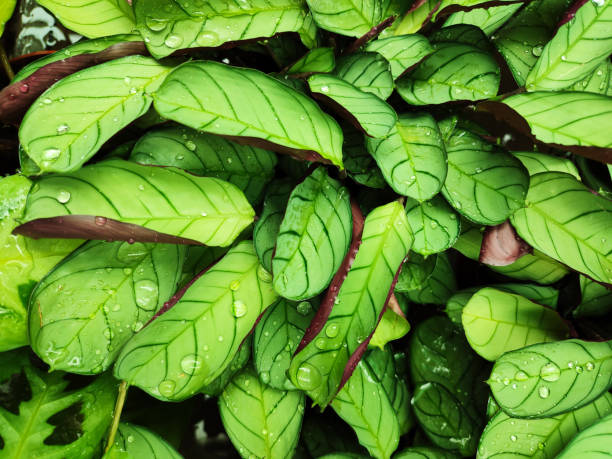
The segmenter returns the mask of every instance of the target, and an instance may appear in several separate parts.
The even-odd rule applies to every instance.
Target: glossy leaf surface
[[[384,100],[388,98],[393,91],[394,87],[393,79],[390,68],[390,63],[380,53],[366,52],[350,54],[339,59],[335,73],[336,76],[356,87],[364,92],[371,93]]]
[[[135,458],[141,455],[154,459],[179,459],[183,457],[169,444],[161,437],[146,428],[132,424],[122,422],[119,426],[113,445],[109,451],[103,457],[103,459],[120,459]]]
[[[460,220],[458,216],[443,198],[439,194],[427,202],[421,203],[412,199],[408,199],[406,203],[406,208],[407,218],[413,232],[415,238],[412,250],[420,254],[425,256],[444,251],[452,246],[459,236],[460,230]]]
[[[399,77],[407,70],[418,63],[434,51],[426,37],[418,34],[410,34],[378,39],[368,43],[365,49],[367,51],[380,53],[389,63],[392,75],[394,79]]]

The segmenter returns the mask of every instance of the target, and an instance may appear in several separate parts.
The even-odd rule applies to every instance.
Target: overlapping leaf
[[[608,415],[586,429],[577,434],[572,440],[557,457],[561,459],[568,459],[579,456],[588,457],[604,457],[608,454],[607,450],[612,441],[612,416]]]
[[[438,195],[428,201],[423,203],[410,199],[407,200],[406,207],[407,218],[413,232],[415,238],[412,250],[420,254],[425,256],[444,251],[452,246],[459,236],[460,230],[460,220],[456,214],[442,197]]]
[[[494,6],[486,8],[479,8],[468,11],[459,11],[451,14],[444,24],[444,27],[447,27],[458,24],[470,24],[478,27],[488,36],[492,35],[510,19],[514,14],[518,10],[523,6],[521,3],[511,3],[507,5]]]
[[[382,2],[374,0],[366,0],[362,1],[350,0],[339,0],[331,2],[326,0],[306,0],[309,8],[317,25],[322,28],[339,34],[348,36],[359,37],[363,35],[386,18],[382,17],[384,12]]]
[[[185,290],[175,298],[175,303],[140,332],[124,347],[115,366],[115,376],[139,387],[161,400],[180,400],[191,396],[203,386],[210,383],[227,368],[259,316],[277,297],[272,288],[270,275],[260,266],[251,241],[245,241],[232,248],[224,258],[199,277]]]
[[[195,61],[180,66],[170,75],[155,96],[155,107],[161,115],[196,129],[235,138],[250,139],[256,144],[300,156],[306,159],[323,159],[342,167],[342,133],[336,122],[322,111],[311,99],[273,78],[253,69],[236,68],[210,61]],[[243,97],[249,95],[248,101]]]
[[[119,459],[125,457],[136,457],[141,456],[157,459],[179,459],[183,457],[169,444],[161,437],[148,429],[143,427],[128,423],[123,422],[119,425],[113,445],[103,457],[103,459]]]
[[[111,240],[113,235],[105,230],[111,219],[127,224],[138,225],[154,235],[170,235],[209,245],[228,246],[253,219],[254,212],[241,191],[231,184],[215,178],[194,176],[182,170],[139,165],[121,160],[110,160],[85,167],[71,174],[57,174],[45,177],[38,181],[28,197],[24,219],[26,223],[15,230],[26,234],[45,235],[47,221],[51,221],[57,232],[51,236],[74,230],[77,236]],[[139,238],[140,230],[129,231],[117,238],[124,240]],[[149,234],[148,241],[157,240]]]
[[[324,73],[331,72],[335,67],[335,56],[332,48],[326,47],[322,47],[313,49],[291,66],[287,72],[290,74],[300,74],[314,72],[320,72]]]
[[[581,275],[580,280],[581,302],[572,313],[576,317],[599,317],[607,315],[612,309],[612,291],[600,284],[586,277]]]
[[[389,62],[392,76],[394,79],[400,77],[404,72],[419,62],[434,51],[426,37],[418,34],[409,34],[379,39],[369,42],[365,48],[366,51],[379,53]]]
[[[345,137],[343,147],[344,155],[343,157],[346,170],[349,176],[356,182],[368,187],[381,189],[385,187],[386,183],[379,168],[376,165],[375,161],[366,148],[364,134],[348,125],[342,126]]]
[[[410,325],[406,318],[389,308],[386,308],[372,336],[368,345],[370,347],[376,347],[383,349],[386,344],[392,341],[397,340],[405,336],[410,330]]]
[[[444,304],[457,288],[457,284],[452,267],[446,253],[438,253],[433,260],[434,267],[430,275],[419,285],[415,288],[409,289],[395,288],[405,294],[410,301],[421,304]],[[416,258],[412,253],[411,259]]]
[[[389,61],[379,53],[369,52],[364,52],[360,53],[354,53],[339,59],[335,73],[336,76],[356,87],[364,92],[372,93],[382,99],[387,99],[391,94],[394,88],[394,84]]]
[[[608,90],[612,76],[612,64],[609,60],[605,60],[589,74],[584,78],[582,80],[575,83],[571,86],[571,90],[577,91],[590,92],[609,95]]]
[[[219,375],[209,383],[201,387],[199,391],[204,394],[211,397],[218,397],[229,383],[234,377],[236,373],[244,368],[250,360],[252,352],[252,341],[250,335],[241,344],[236,354],[231,361]]]
[[[513,152],[512,155],[519,159],[528,171],[530,176],[534,175],[541,172],[562,172],[573,175],[577,180],[581,180],[579,172],[575,165],[570,159],[537,152]]]
[[[304,397],[303,393],[296,391],[289,392],[275,389],[262,383],[255,372],[251,367],[247,367],[235,376],[225,389],[219,398],[219,409],[222,421],[227,433],[235,447],[243,458],[255,457],[278,458],[291,457],[298,441],[304,409]]]
[[[457,455],[449,451],[437,448],[426,446],[414,446],[412,447],[406,448],[394,455],[394,459],[456,459]]]

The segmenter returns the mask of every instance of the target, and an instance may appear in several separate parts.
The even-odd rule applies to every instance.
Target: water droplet
[[[136,303],[138,306],[146,310],[152,310],[156,308],[158,297],[158,288],[156,283],[150,280],[140,280],[134,284],[134,292]]]
[[[298,313],[304,316],[310,313],[311,309],[311,307],[310,303],[306,301],[299,302],[296,308]]]
[[[139,321],[135,323],[131,327],[133,331],[136,332],[140,331],[143,327],[145,325],[141,322]]]
[[[196,144],[192,141],[188,140],[190,141],[185,142],[185,147],[189,150],[191,151],[195,151],[196,149]]]
[[[321,382],[321,375],[318,369],[312,365],[308,363],[303,363],[299,368],[296,375],[297,383],[298,387],[303,390],[312,390],[319,386]]]
[[[66,124],[62,124],[57,127],[57,132],[60,136],[61,135],[69,131],[69,126]]]
[[[223,336],[221,335],[220,334],[217,338],[218,341],[221,342],[224,340]]]
[[[540,397],[544,399],[545,398],[547,398],[550,394],[550,390],[545,386],[541,386],[538,391]]]
[[[578,365],[575,367],[575,371],[580,374],[581,372],[582,374],[583,370],[582,366]]]
[[[109,340],[113,338],[114,334],[110,328],[105,328],[103,332],[104,337]]]
[[[325,333],[329,338],[334,338],[338,335],[339,331],[339,328],[337,324],[331,323],[326,326]]]
[[[600,7],[604,5],[605,4],[605,0],[592,0],[594,4],[595,4]]]
[[[46,161],[51,161],[55,160],[60,156],[61,152],[62,151],[56,148],[49,148],[45,150],[44,150],[42,154],[42,159]]]
[[[430,220],[430,225],[432,229],[434,229],[438,227],[438,223],[436,221],[432,220],[431,222]]]
[[[321,87],[321,92],[327,93],[328,91],[329,93],[329,87],[326,85],[325,85]]]
[[[183,43],[183,39],[180,35],[171,34],[165,39],[164,43],[167,47],[172,48],[177,48]]]
[[[240,286],[240,280],[235,280],[231,282],[229,286],[232,291],[237,291]]]
[[[262,266],[260,265],[257,270],[257,275],[260,280],[267,283],[271,282],[273,278],[271,274]]]
[[[119,261],[123,263],[130,264],[138,262],[147,256],[149,252],[145,244],[139,242],[130,244],[129,242],[124,242],[118,248],[116,256]]]
[[[107,219],[106,217],[96,216],[94,219],[95,224],[98,226],[103,226],[107,223]]]
[[[324,350],[327,348],[327,344],[325,339],[323,338],[317,338],[315,341],[315,345],[318,349],[323,350]]]
[[[261,381],[265,384],[268,384],[270,381],[270,373],[266,371],[264,371],[260,373],[260,377]]]
[[[162,396],[166,397],[170,397],[174,394],[175,386],[176,388],[176,383],[172,380],[164,380],[159,384],[157,389]]]
[[[245,316],[247,312],[247,308],[246,304],[242,301],[238,300],[234,300],[232,304],[232,313],[235,317],[239,318]]]
[[[127,439],[128,443],[132,443],[134,442],[134,438],[133,435],[128,435]]]
[[[534,47],[533,47],[531,51],[534,56],[537,57],[541,56],[543,50],[543,46],[539,45]]]
[[[129,92],[131,93],[129,94],[135,94],[139,91],[134,87],[132,87]]]
[[[515,380],[520,381],[524,381],[528,380],[528,376],[525,372],[521,371],[519,371],[515,373],[514,378]]]
[[[504,378],[502,381],[505,386],[506,384],[506,386],[510,384],[510,379],[508,378]]]
[[[567,366],[569,367],[567,368],[571,368],[570,369],[574,367],[574,363],[570,361],[571,362],[568,362]]]
[[[517,442],[517,436],[515,435],[511,435],[510,437],[511,441],[515,442],[516,440]]]
[[[189,354],[181,359],[180,365],[183,372],[190,375],[196,374],[200,369],[202,365],[202,362],[200,358],[193,354]]]
[[[224,58],[220,60],[225,64],[230,64],[230,60],[228,58]]]
[[[146,17],[145,22],[146,26],[151,30],[155,32],[161,31],[164,30],[167,26],[167,22],[169,21],[157,19],[149,17]]]
[[[541,367],[540,376],[544,381],[553,382],[558,380],[560,376],[560,371],[559,367],[555,364],[550,362]]]
[[[28,92],[29,90],[29,85],[26,83],[24,83],[19,87],[19,91],[24,94]]]
[[[113,306],[112,310],[115,312],[119,311],[121,309],[121,305],[119,304],[117,304]]]
[[[43,103],[48,105],[52,103],[52,100],[48,98],[44,98],[46,99],[43,99]]]
[[[219,41],[219,37],[216,32],[210,31],[204,31],[197,36],[196,41],[199,46],[205,47],[209,47],[216,46]]]
[[[64,204],[70,201],[71,197],[71,193],[69,191],[63,190],[59,192],[56,198],[58,202]]]
[[[593,363],[591,362],[587,362],[585,366],[585,367],[587,370],[588,371],[592,371],[595,367]]]
[[[567,59],[565,55],[562,55],[561,58],[562,61],[566,61],[566,59]]]

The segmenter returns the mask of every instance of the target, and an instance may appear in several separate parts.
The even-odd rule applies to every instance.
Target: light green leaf
[[[446,302],[457,288],[457,284],[453,270],[449,260],[447,254],[443,252],[435,255],[435,264],[431,275],[417,289],[405,291],[404,293],[410,301],[420,304],[445,304]]]
[[[600,284],[582,275],[579,275],[581,295],[581,302],[573,312],[574,317],[599,317],[607,315],[612,309],[612,291]]]
[[[410,34],[408,35],[402,35],[370,41],[365,48],[366,51],[379,53],[389,62],[391,70],[392,76],[395,80],[407,70],[418,63],[434,51],[428,40],[424,36],[417,34]]]
[[[531,133],[539,140],[543,142],[564,145],[612,147],[612,140],[603,127],[609,125],[612,120],[612,97],[599,94],[579,92],[552,92],[543,91],[518,94],[507,98],[502,101],[523,117],[531,129]]]
[[[513,152],[512,155],[519,159],[528,171],[530,176],[534,175],[541,172],[563,172],[574,176],[577,180],[581,180],[578,170],[572,161],[568,158],[564,158],[547,154],[535,152]]]
[[[612,412],[612,395],[606,394],[592,403],[574,411],[552,417],[532,420],[513,418],[502,411],[498,412],[489,422],[481,437],[478,449],[477,459],[485,459],[495,457],[523,457],[554,458],[574,435],[590,426]]]
[[[89,38],[94,38],[117,34],[133,32],[134,26],[134,16],[131,5],[124,0],[39,0],[40,5],[52,12],[54,16],[58,18],[63,25],[74,32]]]
[[[285,179],[283,180],[275,180],[267,187],[267,191],[260,217],[254,225],[253,236],[255,250],[260,261],[264,268],[268,271],[272,272],[272,257],[275,249],[280,227],[283,220],[289,197],[295,185],[289,180]]]
[[[492,51],[492,47],[488,38],[480,28],[471,24],[458,24],[446,26],[430,34],[429,39],[431,43],[449,42],[460,43],[470,45],[488,53]],[[453,115],[442,120],[447,122],[454,118],[459,122],[457,115]],[[471,12],[479,10],[471,10]]]
[[[446,450],[436,448],[427,446],[415,446],[404,449],[393,456],[394,459],[457,459],[459,456]]]
[[[377,167],[374,159],[366,149],[364,134],[347,124],[342,126],[344,134],[344,142],[343,146],[345,167],[349,177],[358,183],[368,187],[381,189],[386,187],[386,183],[379,168]]]
[[[490,225],[502,223],[516,210],[523,206],[529,180],[527,171],[517,159],[486,142],[474,133],[459,129],[454,132],[446,143],[446,148],[448,155],[448,172],[442,193],[451,205],[460,213],[474,222]]]
[[[612,282],[612,238],[603,237],[612,225],[612,203],[608,200],[592,193],[584,185],[568,174],[556,172],[544,172],[532,177],[527,200],[528,206],[515,212],[510,220],[520,236],[532,246],[568,266],[591,277],[595,280],[606,283]]]
[[[373,334],[368,346],[383,349],[385,345],[391,341],[399,339],[406,335],[410,329],[410,324],[405,318],[388,308],[386,308]]]
[[[287,73],[292,74],[297,74],[315,72],[327,73],[332,71],[335,67],[335,56],[332,48],[326,47],[322,47],[320,48],[316,48],[311,50],[299,60],[290,67]]]
[[[340,417],[354,429],[361,444],[366,447],[371,456],[380,459],[389,459],[399,444],[399,428],[398,419],[385,388],[382,383],[378,381],[375,374],[366,361],[362,360],[357,365],[354,372],[345,385],[338,393],[331,403],[332,407]]]
[[[553,341],[567,338],[569,334],[568,326],[554,310],[532,302],[522,296],[491,288],[483,288],[473,295],[464,308],[462,315],[462,321],[466,337],[472,348],[480,355],[486,359],[492,361],[497,359],[504,353],[533,344]]]
[[[155,96],[155,107],[161,115],[199,130],[232,137],[248,137],[258,139],[258,143],[269,149],[275,149],[285,152],[289,151],[306,159],[322,158],[342,168],[342,133],[338,124],[309,98],[271,77],[253,69],[237,68],[210,61],[194,61],[180,66],[170,75]],[[244,98],[248,93],[248,103]]]
[[[229,42],[235,42],[273,36],[282,32],[302,32],[307,34],[309,14],[302,0],[245,0],[241,2],[228,2],[224,0],[208,0],[202,3],[160,0],[135,0],[134,7],[136,18],[136,27],[143,37],[151,54],[156,58],[164,57],[180,49],[206,47],[217,47]]]
[[[274,275],[274,288],[281,296],[295,300],[305,299],[314,297],[325,289],[340,266],[351,242],[352,226],[351,206],[348,191],[337,181],[329,177],[324,167],[319,167],[292,191],[279,230],[275,253],[272,259],[272,271]]]
[[[178,169],[139,165],[121,160],[110,160],[85,167],[74,173],[46,176],[38,181],[28,197],[24,222],[50,217],[93,215],[136,225],[162,233],[194,240],[204,244],[227,246],[253,221],[254,212],[242,193],[233,185],[215,178],[197,177]],[[97,220],[99,226],[104,226],[105,221]]]
[[[575,83],[570,87],[574,91],[590,92],[608,95],[608,89],[612,80],[612,64],[609,60],[605,60],[589,74],[584,78],[582,80]]]
[[[172,68],[161,64],[150,58],[139,56],[128,56],[82,70],[62,79],[42,94],[27,112],[19,129],[19,139],[26,153],[43,172],[63,172],[76,170],[92,157],[109,138],[140,116],[146,113],[152,102],[150,94],[155,91]]]
[[[460,43],[442,42],[433,45],[435,51],[424,60],[411,72],[397,81],[397,91],[406,102],[413,105],[420,105],[439,104],[455,100],[477,100],[490,98],[497,94],[500,80],[500,70],[498,65],[489,54],[473,46]]]
[[[129,341],[122,351],[115,366],[115,376],[139,387],[161,400],[180,400],[190,397],[203,386],[209,384],[223,372],[231,362],[243,341],[250,332],[259,316],[277,297],[272,288],[270,275],[261,268],[250,241],[245,241],[232,248],[225,257],[202,275],[190,286],[171,308],[158,317]]]
[[[6,0],[0,8],[0,38],[3,34],[5,25],[11,17],[15,8],[16,4],[16,0]]]
[[[29,332],[32,349],[54,370],[58,369],[81,374],[91,374],[103,372],[112,364],[125,343],[151,319],[176,290],[185,253],[184,247],[167,244],[144,244],[140,243],[91,241],[79,248],[52,270],[33,290],[29,310]]]
[[[237,372],[243,369],[251,358],[252,350],[252,340],[250,336],[243,341],[234,357],[222,373],[213,380],[200,388],[199,391],[205,395],[212,397],[218,397],[233,378]]]
[[[259,376],[263,383],[271,387],[281,390],[292,390],[296,389],[287,376],[287,372],[289,368],[291,359],[306,330],[314,316],[315,311],[310,303],[306,301],[295,303],[285,299],[280,299],[266,311],[257,325],[254,332],[253,362]]]
[[[435,253],[442,252],[453,246],[459,236],[460,230],[460,219],[444,199],[440,195],[436,195],[431,200],[421,203],[411,199],[407,199],[406,206],[407,218],[413,232],[415,238],[412,250],[422,255],[427,256]]]
[[[398,193],[421,201],[429,199],[439,192],[446,177],[447,170],[446,159],[446,150],[436,122],[429,113],[409,113],[400,115],[396,125],[392,128],[388,136],[382,139],[367,139],[366,142],[369,153],[374,157],[388,184]]]
[[[225,389],[219,398],[219,409],[224,427],[229,437],[241,456],[246,459],[250,457],[269,458],[290,458],[298,443],[304,408],[304,397],[303,393],[296,391],[289,392],[280,390],[267,386],[260,381],[252,367],[247,367],[235,376]]]
[[[470,24],[479,27],[488,36],[490,36],[506,23],[514,14],[519,9],[524,5],[521,3],[510,3],[512,4],[473,9],[469,11],[459,11],[450,15],[444,24],[443,27],[459,24]]]
[[[181,459],[182,457],[171,445],[158,435],[146,428],[132,424],[122,422],[119,425],[113,445],[109,451],[103,457],[103,459],[129,459],[142,457],[146,457],[152,459]]]
[[[384,100],[390,96],[394,88],[394,84],[389,62],[380,53],[370,52],[352,53],[343,57],[338,61],[335,73],[336,76],[351,84],[364,92],[371,93]]]
[[[242,190],[250,202],[258,202],[267,184],[272,178],[277,160],[274,154],[265,150],[235,143],[213,135],[198,132],[189,128],[174,126],[169,126],[150,131],[140,138],[132,150],[130,160],[143,164],[147,164],[179,167],[197,175],[215,177],[232,183]]]
[[[595,423],[586,429],[578,433],[556,458],[569,459],[576,457],[581,457],[587,459],[591,459],[602,458],[610,455],[609,451],[609,447],[612,442],[612,415],[608,415]]]
[[[350,0],[337,0],[333,1],[325,0],[306,0],[309,8],[317,25],[323,29],[343,35],[355,37],[359,37],[363,35],[386,18],[382,17],[384,12],[382,2],[375,0],[366,0],[362,1]]]
[[[535,345],[504,354],[494,365],[489,382],[493,394],[502,409],[511,416],[534,418],[555,416],[584,406],[590,403],[612,387],[612,342],[589,342],[573,339],[569,340]]]
[[[375,95],[361,90],[349,83],[337,77],[324,74],[315,74],[308,78],[308,84],[311,92],[328,98],[340,106],[341,113],[357,123],[369,137],[379,138],[386,136],[393,127],[397,121],[397,115],[392,107]]]
[[[541,90],[557,90],[565,88],[581,80],[589,74],[602,62],[608,59],[612,51],[612,36],[610,32],[610,24],[612,20],[612,7],[609,2],[597,3],[593,1],[588,1],[578,8],[573,18],[560,26],[555,35],[543,49],[542,54],[529,74],[526,81],[526,87],[528,91]]]
[[[412,237],[402,205],[397,201],[372,210],[366,218],[361,245],[349,272],[341,286],[325,328],[294,357],[290,366],[289,375],[293,383],[299,388],[306,391],[317,404],[324,406],[334,397],[341,383],[346,365],[351,357],[374,330],[385,304],[394,277],[409,250],[412,243]]]

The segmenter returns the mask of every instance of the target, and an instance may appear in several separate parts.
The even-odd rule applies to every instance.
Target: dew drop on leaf
[[[176,385],[174,381],[170,380],[164,380],[159,384],[158,389],[159,392],[162,396],[167,397],[171,397],[174,393],[174,392]]]
[[[196,374],[200,369],[202,365],[201,359],[197,356],[193,354],[189,354],[181,359],[180,365],[183,372],[190,375]]]
[[[137,243],[129,244],[128,242],[124,242],[118,248],[116,257],[120,262],[128,264],[134,263],[138,262],[144,258],[148,253],[146,246],[142,243]],[[104,219],[104,223],[107,221]]]
[[[305,390],[311,390],[319,386],[321,382],[321,375],[318,369],[312,365],[308,363],[304,363],[298,370],[296,375],[298,388]]]
[[[57,133],[60,135],[65,133],[69,131],[69,126],[66,124],[62,124],[57,127]]]
[[[185,146],[188,150],[193,151],[197,150],[196,149],[196,144],[192,141],[188,140],[190,141],[185,142]]]
[[[158,288],[156,283],[150,280],[139,280],[134,285],[134,293],[136,302],[138,306],[146,310],[152,310],[156,307],[157,303],[158,295]]]
[[[234,300],[232,304],[232,314],[237,318],[239,318],[245,316],[247,312],[247,308],[246,304],[242,301],[240,300]]]
[[[588,371],[592,371],[594,368],[595,367],[593,363],[591,362],[587,362],[585,366],[585,367],[587,370]]]
[[[514,375],[514,379],[518,381],[525,381],[528,379],[528,375],[524,372],[523,371],[519,371]]]
[[[560,376],[560,371],[559,367],[555,364],[550,362],[541,367],[540,376],[544,381],[553,382],[558,380]]]
[[[257,270],[257,275],[260,280],[268,283],[272,281],[272,276],[264,267],[260,265]]]
[[[260,375],[261,380],[264,384],[268,384],[270,381],[270,376],[269,372],[265,371],[262,371]]]
[[[46,161],[53,161],[57,159],[60,156],[61,152],[59,149],[55,148],[49,148],[45,150],[44,150],[42,154],[42,159]]]
[[[58,202],[64,204],[70,201],[71,197],[71,193],[67,191],[63,190],[59,192],[56,198]]]
[[[540,397],[544,399],[545,398],[547,398],[550,394],[550,390],[545,386],[541,386],[538,391]]]
[[[167,25],[167,21],[153,18],[149,17],[147,17],[145,21],[147,27],[151,30],[157,32],[165,29]]]
[[[204,31],[197,36],[196,41],[199,46],[208,47],[215,46],[219,42],[219,38],[218,34],[212,31]]]
[[[325,334],[330,338],[334,338],[338,335],[339,331],[339,328],[337,324],[335,324],[331,323],[326,326]]]

